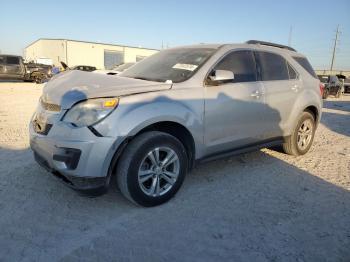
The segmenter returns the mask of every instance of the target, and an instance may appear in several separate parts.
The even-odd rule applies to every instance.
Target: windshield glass
[[[211,48],[181,48],[175,49],[165,50],[155,54],[139,62],[132,67],[120,74],[120,76],[153,81],[163,82],[170,80],[175,83],[182,82],[190,78],[205,62],[216,49]]]

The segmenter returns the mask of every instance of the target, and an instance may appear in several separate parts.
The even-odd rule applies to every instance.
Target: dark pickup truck
[[[27,81],[39,83],[42,83],[47,81],[51,78],[52,74],[52,66],[48,65],[30,62],[25,64],[26,72],[25,79],[23,80]]]
[[[23,58],[21,56],[11,55],[0,55],[0,80],[19,80],[40,83],[47,81],[51,77],[51,73],[52,67],[48,65],[39,64],[31,62],[26,64],[23,62]]]
[[[21,56],[9,55],[0,55],[0,79],[3,80],[25,80],[26,69]]]

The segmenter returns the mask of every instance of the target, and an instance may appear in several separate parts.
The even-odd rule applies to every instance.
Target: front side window
[[[6,60],[7,64],[12,65],[19,65],[20,62],[19,57],[16,57],[8,56]]]
[[[261,75],[261,80],[263,81],[280,80],[287,80],[289,79],[289,75],[286,60],[281,56],[277,54],[268,52],[262,52],[258,51],[257,54]]]
[[[233,83],[242,82],[248,82],[257,81],[256,66],[254,57],[252,51],[246,50],[240,51],[234,51],[226,56],[215,66],[214,70],[225,70],[232,71],[234,75]]]
[[[193,76],[198,69],[205,63],[216,50],[215,48],[184,48],[172,49],[161,51],[137,63],[119,75],[119,76],[160,82],[171,81],[175,83],[183,82]]]

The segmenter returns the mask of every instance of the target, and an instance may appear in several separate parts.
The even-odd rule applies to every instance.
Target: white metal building
[[[25,49],[24,57],[26,61],[34,61],[41,58],[50,58],[55,66],[60,66],[60,61],[65,62],[70,67],[78,65],[83,65],[94,66],[98,69],[109,69],[118,64],[138,61],[159,51],[154,49],[143,48],[119,45],[91,42],[63,39],[47,39],[41,38],[27,46]]]

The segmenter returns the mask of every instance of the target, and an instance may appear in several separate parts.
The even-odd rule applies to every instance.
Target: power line
[[[332,72],[334,63],[335,58],[336,48],[339,40],[338,39],[340,33],[339,28],[339,24],[337,27],[335,40],[334,43],[333,51],[332,56],[331,65],[330,69]]]

